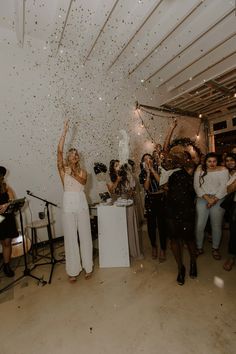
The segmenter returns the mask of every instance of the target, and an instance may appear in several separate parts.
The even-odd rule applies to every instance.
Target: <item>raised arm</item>
[[[69,120],[66,120],[64,124],[64,126],[63,131],[58,144],[57,153],[57,164],[58,170],[63,184],[64,181],[65,169],[65,167],[63,157],[64,144],[65,142],[67,132],[69,128]]]
[[[150,161],[146,164],[146,168],[145,169],[147,174],[146,179],[144,182],[144,187],[146,191],[148,191],[150,186],[150,174],[152,174],[159,185],[160,180],[160,176],[157,171],[153,168],[153,164],[152,160],[148,160]]]
[[[166,136],[163,146],[163,151],[166,152],[168,151],[168,147],[169,147],[172,136],[174,131],[177,126],[177,120],[175,119],[171,125],[169,130]]]

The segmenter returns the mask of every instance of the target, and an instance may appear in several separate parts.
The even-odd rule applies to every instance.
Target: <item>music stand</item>
[[[4,214],[11,214],[19,211],[20,217],[20,222],[22,237],[23,251],[24,263],[24,267],[25,267],[22,275],[0,290],[0,294],[1,293],[7,290],[22,279],[27,276],[29,276],[35,279],[40,283],[43,285],[47,284],[47,282],[31,274],[31,272],[35,267],[31,269],[28,268],[26,253],[26,249],[24,235],[23,221],[22,214],[21,210],[24,205],[25,201],[25,198],[20,198],[22,199],[17,199],[9,203],[9,205]]]
[[[51,270],[48,282],[50,285],[54,269],[55,264],[64,262],[64,259],[56,259],[54,255],[53,239],[52,235],[51,226],[50,216],[49,209],[49,205],[51,205],[57,207],[58,207],[56,204],[35,195],[31,192],[28,190],[27,189],[27,194],[31,196],[44,202],[47,211],[47,215],[48,223],[47,228],[49,244],[50,252],[50,260],[51,261],[38,264],[35,264],[35,267],[45,265],[51,264]],[[46,258],[46,256],[42,256],[42,258]]]

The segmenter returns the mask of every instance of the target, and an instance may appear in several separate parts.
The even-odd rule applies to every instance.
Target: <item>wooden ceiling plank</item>
[[[103,31],[107,24],[119,1],[120,0],[116,0],[113,5],[111,10],[108,15],[104,23],[97,36],[88,53],[85,59],[83,64],[87,63],[86,62],[89,58],[94,48],[97,43],[99,38],[103,32]]]
[[[211,81],[206,82],[206,84],[204,84],[211,88],[213,88],[222,93],[225,94],[231,95],[232,93],[232,91],[221,84],[219,84],[215,81],[213,80],[209,80]]]
[[[172,103],[172,101],[169,103],[179,108],[187,109],[185,108],[198,109],[199,107],[199,103],[200,105],[201,101],[204,106],[210,100],[207,98],[201,98],[209,91],[209,87],[204,87],[206,88],[202,89],[200,93],[196,95],[191,94],[188,92],[183,95],[185,96],[181,96],[181,100],[177,100],[175,99]],[[236,83],[236,70],[234,69],[230,71],[229,70],[228,74],[221,75],[221,76],[214,79],[215,81],[220,80],[221,77],[224,77],[224,80],[220,82],[225,85],[227,84],[227,85]],[[188,102],[193,99],[198,100],[200,101],[196,102],[197,106],[195,108],[195,104],[192,104],[188,105]],[[219,93],[215,92],[212,96],[213,98],[217,97],[217,94],[219,97]],[[195,89],[196,92],[206,85],[202,85],[198,87],[200,88]],[[232,90],[234,86],[228,89]],[[226,79],[226,77],[228,78],[230,79]]]
[[[143,59],[129,72],[129,76],[133,74],[141,65],[144,62],[161,46],[163,42],[173,34],[188,18],[195,12],[198,7],[202,5],[202,3],[198,3],[194,8],[183,17],[181,21],[174,26],[161,40]]]
[[[195,59],[186,66],[181,70],[170,77],[165,81],[160,84],[158,88],[159,88],[165,85],[176,77],[180,74],[183,73],[192,66],[201,60],[206,57],[217,49],[221,47],[223,45],[229,40],[234,38],[236,34],[236,32],[235,32],[229,36],[222,41],[218,43],[217,44],[202,55]],[[183,85],[189,81],[189,77],[188,80],[185,81],[180,83],[178,86],[175,86],[175,90],[179,88]],[[194,79],[197,75],[196,75],[191,78]],[[232,55],[232,53],[228,54],[231,55]],[[205,69],[206,70],[209,68]],[[197,74],[199,75],[200,73]],[[215,65],[214,63],[213,65]]]
[[[15,30],[18,43],[20,47],[23,47],[24,42],[25,22],[25,0],[16,0],[14,1],[15,11]]]
[[[222,108],[220,107],[226,106],[230,106],[230,104],[234,102],[232,98],[231,100],[221,100],[215,104],[210,105],[207,107],[201,109],[202,113],[204,113],[208,114],[215,111],[216,110],[218,110]]]
[[[55,30],[50,40],[50,45],[53,57],[57,55],[61,45],[68,20],[70,11],[73,1],[74,0],[59,0],[57,6],[57,13],[56,18],[60,18],[60,23]]]
[[[112,67],[118,60],[125,50],[133,40],[135,37],[140,31],[144,26],[150,18],[158,8],[164,0],[160,0],[156,5],[152,11],[147,16],[139,27],[131,37],[125,45],[120,52],[112,62],[109,67],[108,69],[109,71]]]
[[[157,70],[153,73],[147,78],[146,77],[145,82],[149,81],[168,65],[181,55],[186,51],[198,41],[202,38],[209,32],[213,29],[228,17],[232,12],[232,10],[231,10],[227,13],[215,23],[211,26],[205,31],[199,35],[191,42],[168,61],[165,63]]]

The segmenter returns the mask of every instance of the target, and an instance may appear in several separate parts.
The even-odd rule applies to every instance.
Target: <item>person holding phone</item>
[[[153,163],[154,162],[153,158],[151,154],[146,153],[142,157],[141,161],[140,166],[141,171],[139,177],[140,182],[143,186],[145,191],[145,207],[147,215],[147,221],[148,233],[150,241],[152,248],[152,258],[156,260],[158,256],[157,239],[156,241],[157,227],[159,232],[160,244],[160,251],[159,258],[160,262],[165,261],[166,257],[166,236],[165,213],[165,192],[159,186],[160,179],[160,175],[158,171],[158,166]]]

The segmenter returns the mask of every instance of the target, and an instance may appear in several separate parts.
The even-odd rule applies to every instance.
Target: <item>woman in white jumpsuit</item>
[[[65,121],[64,128],[58,145],[57,158],[57,163],[60,176],[64,187],[63,202],[63,219],[64,238],[66,265],[66,271],[71,282],[76,281],[76,278],[83,269],[85,270],[85,278],[87,279],[91,277],[93,269],[93,260],[92,255],[93,251],[90,221],[89,210],[88,205],[84,191],[84,186],[87,180],[87,174],[85,170],[81,169],[79,161],[80,161],[78,151],[74,148],[69,150],[67,154],[66,161],[63,160],[63,154],[64,144],[69,125],[69,121]],[[78,233],[79,235],[79,243],[78,240]]]

